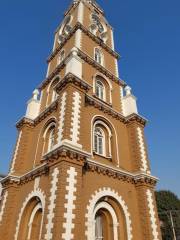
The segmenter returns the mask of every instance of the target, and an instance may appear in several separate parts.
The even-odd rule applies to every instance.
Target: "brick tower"
[[[25,117],[17,123],[18,137],[8,176],[1,180],[3,188],[2,200],[0,204],[0,239],[7,240],[156,240],[161,240],[160,231],[154,194],[154,187],[157,181],[151,174],[144,135],[145,119],[137,113],[136,99],[131,92],[131,88],[119,78],[118,67],[118,61],[119,55],[114,51],[113,29],[105,18],[103,11],[94,0],[75,0],[65,14],[63,22],[56,30],[53,50],[48,59],[48,69],[46,78],[33,93],[33,97],[29,100]]]

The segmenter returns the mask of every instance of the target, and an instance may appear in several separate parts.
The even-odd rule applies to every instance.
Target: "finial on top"
[[[38,88],[37,90],[36,88],[33,92],[33,98],[34,100],[38,100],[39,92]]]
[[[126,86],[125,88],[126,96],[132,95],[131,94],[131,90],[133,89],[129,86]]]

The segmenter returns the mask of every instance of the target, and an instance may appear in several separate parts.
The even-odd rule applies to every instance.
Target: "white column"
[[[71,73],[75,75],[80,78],[82,78],[82,61],[77,55],[77,50],[78,49],[74,48],[71,50],[71,54],[69,58],[67,59],[66,64],[66,74]]]
[[[137,114],[138,114],[137,106],[136,101],[137,100],[135,96],[131,94],[131,89],[128,85],[125,89],[126,93],[126,96],[124,96],[122,101],[123,103],[122,102],[123,106],[124,114],[126,116],[128,116],[134,113]]]
[[[26,116],[27,118],[34,119],[39,115],[40,107],[40,101],[38,100],[39,92],[36,88],[33,93],[33,97],[29,100],[27,107]]]

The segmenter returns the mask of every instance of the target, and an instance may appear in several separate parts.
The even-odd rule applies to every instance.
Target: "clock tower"
[[[1,180],[3,188],[2,197],[0,204],[0,239],[11,240],[130,240],[161,240],[161,236],[154,194],[154,190],[157,180],[151,173],[144,133],[146,119],[138,113],[136,98],[132,93],[131,89],[119,76],[118,64],[119,54],[115,51],[113,29],[105,17],[103,9],[93,0],[74,0],[65,13],[63,21],[57,29],[55,33],[53,50],[47,60],[48,68],[46,77],[33,93],[32,98],[28,101],[26,114],[17,124],[18,136],[8,176]]]

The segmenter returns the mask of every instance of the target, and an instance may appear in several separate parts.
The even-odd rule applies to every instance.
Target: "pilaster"
[[[17,213],[15,205],[17,200],[17,198],[19,191],[17,186],[13,185],[4,190],[3,198],[1,202],[0,209],[1,212],[0,215],[2,215],[0,221],[0,239],[12,240],[12,236],[14,236],[15,232],[15,228],[16,228],[15,224],[17,221]]]
[[[145,144],[144,130],[143,126],[135,121],[134,121],[127,125],[129,140],[132,165],[132,168],[133,172],[138,172],[140,171],[145,173],[150,174],[150,170],[148,157],[146,143]]]
[[[20,175],[24,173],[27,169],[26,168],[28,161],[29,157],[30,159],[31,147],[31,143],[33,131],[33,128],[30,126],[25,124],[19,131],[19,134],[15,149],[13,157],[11,166],[10,173],[14,175]],[[32,164],[33,166],[33,163]]]
[[[69,159],[65,157],[61,157],[59,163],[51,171],[51,176],[52,186],[50,190],[48,205],[46,207],[46,218],[45,223],[47,227],[43,231],[43,240],[52,240],[65,239],[63,240],[79,239],[80,236],[79,233],[81,226],[81,220],[79,217],[81,210],[81,205],[82,175],[82,166],[80,163],[76,164],[76,159]],[[53,182],[54,172],[58,173],[57,177],[55,182]],[[47,228],[52,231],[49,231],[49,236],[47,233]],[[52,188],[54,184],[55,188]],[[51,203],[53,199],[53,204]],[[54,195],[51,194],[54,193]],[[54,208],[51,207],[54,206]]]
[[[80,143],[80,128],[81,120],[82,104],[84,96],[83,97],[83,92],[81,91],[70,83],[69,83],[64,90],[61,97],[60,112],[59,116],[58,133],[59,131],[58,138],[58,144],[57,146],[64,144],[77,148],[82,148],[82,146]]]
[[[158,218],[157,211],[156,203],[154,193],[154,189],[145,184],[138,184],[136,188],[137,188],[137,193],[139,210],[139,214],[141,223],[142,235],[142,240],[159,240],[163,239],[161,237],[160,227]]]

